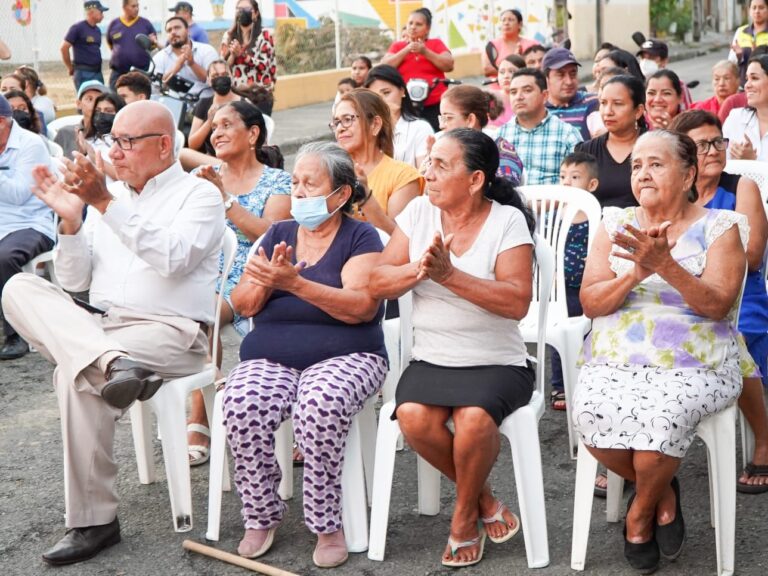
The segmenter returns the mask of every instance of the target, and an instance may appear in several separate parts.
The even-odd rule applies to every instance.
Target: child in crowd
[[[565,290],[568,315],[572,317],[583,313],[579,297],[580,288],[587,254],[588,224],[584,212],[578,212],[567,235],[564,262]],[[560,184],[582,189],[592,193],[599,185],[597,160],[593,155],[583,152],[573,152],[564,159],[560,168]],[[566,410],[566,403],[561,362],[558,354],[553,349],[552,360],[552,381],[551,404],[554,410]]]
[[[337,84],[337,99],[356,88],[357,87],[355,81],[349,77],[345,77],[340,80]]]
[[[369,72],[372,67],[372,62],[368,57],[360,55],[352,63],[350,70],[350,78],[357,84],[353,87],[362,87],[366,80]]]
[[[548,49],[538,44],[535,44],[526,49],[523,53],[523,57],[525,62],[526,67],[530,68],[541,69],[543,58]]]

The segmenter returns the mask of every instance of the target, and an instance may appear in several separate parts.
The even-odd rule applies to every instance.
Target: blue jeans
[[[551,353],[551,367],[552,377],[551,381],[552,389],[559,392],[564,391],[564,386],[563,375],[560,356],[554,348],[548,346]],[[576,287],[566,286],[566,299],[567,309],[569,317],[580,316],[583,312],[579,297],[580,287]]]
[[[78,91],[82,83],[91,80],[97,80],[103,84],[104,82],[103,75],[101,71],[93,71],[81,69],[75,69],[73,77],[76,92]]]

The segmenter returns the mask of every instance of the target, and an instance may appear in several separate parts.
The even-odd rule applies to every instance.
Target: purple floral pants
[[[230,372],[224,394],[224,412],[228,441],[235,460],[234,480],[243,505],[242,513],[246,529],[266,529],[279,525],[287,508],[278,495],[278,488],[282,475],[276,460],[274,435],[283,420],[292,417],[295,438],[304,456],[303,499],[305,522],[312,533],[333,533],[341,528],[341,478],[345,444],[352,417],[363,408],[365,401],[380,389],[386,375],[387,365],[385,358],[369,353],[357,353],[325,360],[300,371],[263,359],[243,361]]]

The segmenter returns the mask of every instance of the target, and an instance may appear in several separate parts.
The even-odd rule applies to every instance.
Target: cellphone
[[[75,304],[82,308],[91,313],[102,315],[102,316],[106,314],[106,311],[102,310],[79,298],[73,297]]]

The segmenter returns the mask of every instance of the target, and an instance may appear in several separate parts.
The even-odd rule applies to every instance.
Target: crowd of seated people
[[[376,63],[363,54],[354,58],[327,117],[334,142],[305,144],[287,172],[279,148],[267,145],[276,76],[273,35],[263,27],[258,1],[238,0],[234,21],[218,48],[191,39],[192,6],[180,1],[164,27],[167,43],[152,58],[165,83],[177,74],[188,79],[199,96],[189,130],[182,134],[167,108],[151,99],[154,87],[145,72],[114,69],[109,84],[85,74],[73,35],[76,118],[67,125],[55,124],[57,109],[36,69],[23,65],[0,79],[0,275],[4,336],[0,360],[21,358],[33,347],[55,363],[65,440],[68,533],[42,557],[52,566],[83,561],[120,541],[112,435],[76,447],[72,439],[100,424],[109,429],[133,402],[151,399],[165,379],[196,371],[223,344],[211,340],[215,294],[223,295],[220,324],[232,324],[242,340],[238,365],[216,379],[224,391],[224,417],[245,530],[237,552],[248,559],[265,555],[279,537],[287,508],[277,495],[281,476],[274,447],[275,431],[290,418],[296,438],[294,460],[303,464],[303,515],[317,542],[312,558],[317,567],[336,567],[348,559],[341,514],[343,453],[352,418],[380,389],[389,368],[381,321],[395,299],[412,293],[413,353],[398,381],[395,416],[410,447],[456,484],[457,494],[441,564],[458,568],[482,561],[486,538],[499,545],[517,534],[521,520],[492,491],[489,476],[499,452],[499,424],[532,397],[535,374],[518,327],[531,302],[535,220],[516,186],[562,184],[591,192],[604,212],[589,254],[585,218],[576,218],[563,256],[568,314],[593,319],[573,397],[566,398],[560,357],[552,353],[551,408],[563,411],[571,401],[571,425],[598,462],[635,485],[627,510],[624,553],[631,566],[645,573],[680,554],[686,537],[677,471],[700,421],[738,403],[755,435],[755,448],[736,485],[741,493],[768,493],[768,425],[764,397],[768,366],[768,311],[763,266],[768,227],[759,189],[751,179],[725,173],[726,159],[767,160],[763,135],[768,124],[768,56],[765,49],[739,50],[739,64],[724,59],[712,69],[713,97],[693,103],[687,86],[668,65],[668,45],[658,40],[645,41],[637,54],[606,43],[595,53],[589,90],[580,85],[580,63],[567,46],[544,47],[522,35],[522,15],[515,8],[501,12],[501,32],[478,57],[477,73],[497,79],[490,87],[434,85],[453,70],[454,60],[425,7],[411,12],[403,34]],[[194,392],[188,419],[188,454],[191,467],[209,462],[211,435],[203,394]],[[60,289],[21,272],[25,263],[54,247]],[[219,243],[226,227],[238,237],[234,267],[220,280]],[[131,327],[169,336],[173,346],[148,350]],[[90,291],[91,309],[79,308],[65,291]],[[25,311],[60,306],[49,324]],[[423,99],[412,98],[413,80],[431,84]],[[85,10],[93,20],[108,8],[87,0]],[[87,346],[65,328],[71,324],[94,341]],[[594,493],[606,495],[606,474],[598,475]],[[663,397],[683,398],[670,416]],[[137,2],[124,1],[124,12],[138,15]],[[85,485],[98,486],[91,502]]]

